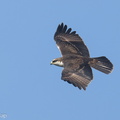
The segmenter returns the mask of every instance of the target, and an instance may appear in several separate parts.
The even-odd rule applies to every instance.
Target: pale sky
[[[119,51],[120,53],[120,42],[119,38],[120,32],[120,0],[90,0],[76,0],[72,1],[64,0],[59,1],[55,0],[48,1],[34,0],[1,0],[0,3],[0,83],[0,116],[1,120],[4,113],[6,116],[5,120],[119,120],[120,118],[120,89],[119,91],[120,78],[118,78],[120,66],[119,62],[120,58]],[[111,74],[107,75],[96,70],[93,70],[94,75],[94,79],[87,88],[86,92],[85,90],[80,90],[72,85],[65,82],[61,80],[61,76],[62,68],[50,65],[51,60],[61,56],[59,51],[56,46],[53,37],[57,27],[61,22],[63,22],[76,31],[81,36],[88,48],[90,53],[91,57],[107,56],[111,61],[114,65],[114,69]]]

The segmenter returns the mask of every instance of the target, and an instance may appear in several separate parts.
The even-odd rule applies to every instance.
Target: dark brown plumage
[[[61,52],[62,56],[61,58],[56,58],[50,63],[59,66],[64,67],[63,72],[62,70],[62,75],[61,79],[62,79],[67,82],[72,84],[80,89],[83,88],[85,91],[86,89],[86,88],[93,78],[92,70],[91,67],[92,67],[98,70],[107,74],[111,72],[113,68],[113,66],[111,62],[105,57],[90,58],[89,52],[86,46],[78,34],[76,34],[76,31],[72,31],[72,29],[71,28],[67,29],[67,25],[64,25],[63,23],[59,25],[55,33],[54,38],[58,47]]]

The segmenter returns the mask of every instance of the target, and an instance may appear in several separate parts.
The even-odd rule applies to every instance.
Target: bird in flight
[[[86,90],[86,88],[93,78],[92,70],[91,67],[92,67],[102,72],[107,74],[111,73],[111,72],[113,68],[113,64],[104,56],[100,57],[90,58],[90,55],[87,47],[84,43],[80,36],[77,33],[76,35],[76,31],[72,31],[72,29],[71,28],[67,28],[67,25],[65,25],[62,23],[60,24],[59,24],[54,36],[54,40],[56,41],[57,46],[60,51],[62,55],[62,57],[54,59],[51,62],[51,64],[62,67],[64,68],[62,72],[62,76],[61,79],[68,82],[68,83],[72,84],[80,89],[82,89]]]

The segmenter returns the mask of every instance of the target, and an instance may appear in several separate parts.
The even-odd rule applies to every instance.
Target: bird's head
[[[58,66],[63,67],[63,62],[61,60],[57,59],[53,59],[50,64],[53,65],[54,65]]]

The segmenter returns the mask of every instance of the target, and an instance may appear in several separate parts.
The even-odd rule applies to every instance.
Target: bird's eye
[[[57,61],[58,60],[53,60],[53,63]]]

